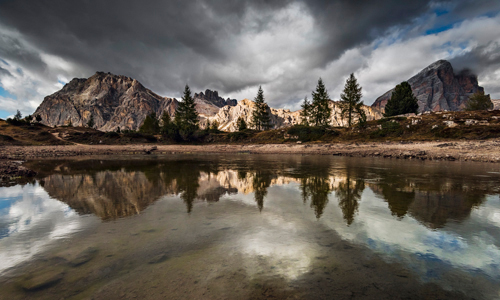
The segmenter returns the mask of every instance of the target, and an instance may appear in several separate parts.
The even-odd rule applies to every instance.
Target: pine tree
[[[90,128],[94,128],[95,124],[93,115],[91,114],[90,118],[87,123],[87,126]],[[38,116],[37,119],[38,121]]]
[[[331,109],[329,106],[329,96],[325,86],[321,78],[319,78],[316,90],[312,92],[312,98],[313,98],[310,111],[311,121],[314,126],[328,126],[330,121],[331,113]]]
[[[35,118],[38,123],[39,123],[43,120],[42,119],[41,115],[38,114],[38,116],[37,114]]]
[[[173,140],[179,140],[179,131],[174,122],[172,122],[171,118],[167,111],[163,111],[163,113],[161,119],[161,124],[160,133],[164,136]]]
[[[353,73],[352,72],[346,82],[343,92],[340,96],[340,100],[339,104],[341,109],[341,114],[343,118],[347,120],[348,127],[351,127],[354,122],[354,118],[357,116],[360,123],[364,123],[366,120],[366,115],[362,108],[363,106],[363,101],[361,101],[362,95],[362,88],[358,83]]]
[[[14,120],[19,121],[22,119],[22,115],[20,111],[18,109],[14,117]]]
[[[160,132],[160,128],[158,118],[157,120],[156,115],[153,111],[150,115],[147,115],[143,123],[140,127],[139,131],[142,133],[148,134],[152,135],[157,134]]]
[[[307,126],[309,126],[309,120],[311,112],[311,103],[308,101],[307,96],[306,96],[302,105],[301,104],[302,110],[300,113],[301,119],[301,124]]]
[[[252,124],[256,130],[267,130],[270,126],[270,120],[267,103],[265,103],[263,91],[260,85],[257,95],[254,100],[255,104],[255,109],[252,114]]]
[[[237,121],[238,131],[242,131],[246,129],[247,129],[247,125],[243,117],[241,116],[240,116]]]
[[[414,95],[412,91],[411,87],[409,83],[405,81],[398,85],[396,87],[385,107],[384,117],[388,117],[398,115],[410,113],[417,113],[419,108],[417,99]]]
[[[171,124],[171,118],[169,114],[168,114],[166,110],[164,110],[162,115],[161,118],[162,123],[161,126],[161,133],[165,133],[169,131],[168,130]]]
[[[479,91],[470,96],[470,97],[466,104],[465,110],[467,111],[484,110],[491,109],[493,108],[493,104],[491,100],[489,95],[485,95],[484,91]]]
[[[179,130],[181,134],[185,139],[190,137],[199,127],[198,114],[196,110],[196,105],[193,98],[192,98],[190,89],[188,85],[186,85],[183,97],[177,108],[175,116],[175,123]]]

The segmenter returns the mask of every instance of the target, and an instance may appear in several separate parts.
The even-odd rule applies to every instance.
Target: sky
[[[450,60],[456,72],[466,68],[478,75],[479,83],[493,99],[500,99],[500,0],[456,0],[452,1],[398,0],[272,0],[151,0],[145,1],[115,0],[0,0],[0,118],[11,116],[19,109],[25,115],[33,113],[45,96],[53,94],[73,78],[87,78],[100,71],[129,76],[138,80],[146,87],[163,96],[180,98],[185,85],[189,85],[192,91],[217,90],[221,96],[238,99],[255,98],[259,85],[263,88],[266,101],[271,107],[297,109],[306,95],[310,98],[319,78],[323,79],[332,99],[338,101],[348,75],[353,72],[363,89],[363,102],[370,106],[376,98],[439,59]]]

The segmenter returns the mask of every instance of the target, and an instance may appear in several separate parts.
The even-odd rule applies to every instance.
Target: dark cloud
[[[77,1],[55,0],[18,0],[0,2],[0,18],[2,23],[18,30],[42,51],[65,58],[82,66],[82,72],[88,75],[94,71],[101,70],[125,74],[141,79],[151,86],[165,91],[180,89],[186,81],[193,80],[192,84],[202,87],[205,82],[213,82],[226,92],[242,89],[264,78],[241,79],[230,82],[220,82],[216,70],[206,70],[205,62],[224,64],[228,59],[238,60],[237,54],[231,52],[231,42],[242,33],[245,14],[252,10],[256,17],[254,31],[264,31],[273,20],[274,13],[292,2],[287,0],[271,1],[208,0],[190,1],[127,1],[119,0],[105,1],[95,0]],[[302,1],[314,17],[317,28],[325,38],[319,43],[311,67],[321,66],[338,57],[343,51],[362,42],[366,42],[388,27],[407,22],[427,9],[426,1],[362,1],[358,0],[328,1]],[[20,48],[18,60],[29,61],[31,65],[43,67],[36,55],[29,56]],[[10,49],[2,49],[1,55],[6,56]]]
[[[1,67],[0,68],[0,75],[10,76],[11,77],[12,75],[8,70],[4,69]]]
[[[296,73],[280,75],[291,84],[273,84],[277,88],[290,88],[290,91],[278,91],[278,95],[290,94],[291,99],[301,97],[293,89],[304,84],[300,78],[304,72],[317,68],[324,68],[350,48],[369,43],[393,27],[412,24],[421,15],[431,11],[436,6],[453,4],[449,9],[456,10],[461,18],[469,13],[472,7],[479,14],[490,11],[499,5],[490,3],[498,1],[461,1],[383,0],[379,1],[359,0],[275,0],[198,0],[194,1],[176,0],[165,1],[89,0],[72,1],[62,0],[18,0],[14,1],[0,1],[0,28],[7,28],[10,34],[0,33],[0,58],[11,61],[45,77],[54,78],[62,74],[47,74],[47,63],[35,49],[43,53],[60,57],[78,67],[61,75],[72,77],[90,76],[96,71],[103,71],[126,75],[136,78],[152,89],[165,95],[177,96],[188,82],[194,91],[207,88],[218,89],[222,95],[239,91],[261,84],[272,84],[278,77],[266,76],[267,71],[273,67],[274,53],[259,53],[258,56],[269,56],[264,65],[258,68],[252,65],[254,52],[245,52],[241,45],[243,37],[250,36],[244,42],[252,44],[252,35],[267,31],[279,22],[275,16],[290,5],[300,5],[303,14],[312,16],[314,31],[320,38],[311,38],[308,42],[310,46],[307,53],[299,53],[306,61]],[[282,35],[289,34],[284,30],[273,34]],[[292,54],[295,49],[288,49]]]
[[[450,60],[456,72],[460,72],[464,70],[468,70],[475,74],[487,73],[500,67],[500,45],[496,42],[490,42],[485,45],[479,45],[475,47],[469,52],[463,55],[454,58]]]

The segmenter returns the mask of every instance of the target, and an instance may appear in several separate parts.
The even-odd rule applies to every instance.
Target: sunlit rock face
[[[428,111],[440,111],[444,110],[453,111],[458,111],[463,109],[467,101],[471,95],[479,91],[485,91],[478,84],[477,76],[467,71],[463,71],[455,75],[453,67],[447,60],[439,60],[424,69],[416,75],[409,79],[408,82],[412,88],[413,94],[418,98],[419,112]],[[372,106],[379,109],[384,109],[394,90],[392,89],[376,99]]]
[[[74,79],[63,87],[60,91],[46,97],[34,114],[42,116],[42,123],[49,126],[67,125],[70,121],[73,126],[85,126],[93,115],[95,128],[104,131],[113,131],[119,128],[123,130],[137,130],[143,122],[147,115],[154,113],[158,117],[165,111],[173,116],[178,104],[177,99],[161,97],[145,87],[138,81],[129,77],[110,74],[109,73],[98,72],[87,79]]]
[[[233,132],[238,130],[237,122],[240,117],[242,117],[248,125],[252,123],[252,114],[255,109],[255,103],[249,99],[244,99],[235,106],[226,106],[220,109],[218,113],[214,116],[209,118],[210,122],[218,122],[220,130]],[[291,111],[288,109],[281,109],[269,108],[268,111],[270,114],[270,121],[272,128],[277,129],[292,126],[301,123],[300,111]],[[330,121],[330,125],[337,127],[343,127],[347,125],[347,120],[341,116],[341,110],[338,102],[330,101],[329,105],[332,110]],[[376,108],[365,106],[362,108],[365,111],[368,121],[382,118],[382,113]]]
[[[228,98],[226,100],[218,95],[218,91],[212,91],[208,89],[205,92],[195,93],[193,98],[196,104],[196,109],[200,115],[205,116],[203,117],[213,116],[219,112],[219,109],[227,105],[230,106],[237,106],[237,100]]]
[[[491,100],[494,106],[493,109],[496,110],[500,110],[500,99],[493,99]]]

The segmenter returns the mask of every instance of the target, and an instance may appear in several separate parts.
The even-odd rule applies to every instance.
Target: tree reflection
[[[38,162],[40,173],[46,176],[39,182],[50,196],[66,203],[80,214],[94,214],[106,221],[139,213],[165,195],[178,195],[185,204],[188,213],[192,212],[195,201],[218,202],[224,195],[240,193],[246,194],[254,193],[254,201],[262,212],[269,188],[273,183],[297,182],[300,186],[300,196],[305,205],[308,201],[317,219],[322,217],[329,201],[329,194],[334,191],[345,221],[349,226],[354,222],[365,186],[369,186],[371,190],[386,202],[391,214],[400,219],[408,215],[431,228],[443,227],[450,220],[461,221],[468,218],[472,209],[484,203],[488,194],[498,193],[497,179],[490,177],[478,177],[471,175],[468,168],[442,168],[432,165],[414,165],[410,168],[405,164],[400,167],[385,162],[370,168],[357,161],[336,162],[336,166],[322,157],[298,157],[294,160],[278,162],[268,159],[261,159],[257,156],[234,161],[224,158],[210,160],[205,157],[193,157],[182,156],[159,160],[106,160]]]
[[[273,176],[271,172],[264,170],[265,171],[258,170],[253,173],[253,177],[252,186],[253,187],[255,200],[260,211],[262,211],[264,204],[264,199],[267,194],[267,190],[271,183]]]
[[[321,217],[328,203],[328,197],[332,190],[331,188],[330,175],[330,164],[326,162],[319,160],[316,158],[307,157],[302,160],[302,163],[297,170],[298,176],[300,176],[300,184],[301,196],[304,203],[310,200],[310,207],[314,209],[315,215],[318,220]]]
[[[317,220],[321,217],[326,206],[328,202],[328,195],[331,193],[330,184],[327,177],[314,176],[310,177],[301,179],[301,192],[304,203],[306,203],[309,198],[311,202],[310,205],[312,209],[313,207]]]
[[[358,210],[359,202],[361,199],[362,192],[364,191],[365,185],[364,180],[360,179],[352,179],[348,169],[347,175],[344,181],[339,184],[335,192],[338,199],[338,204],[342,211],[344,220],[346,221],[347,225],[351,225],[354,220],[354,216]]]

